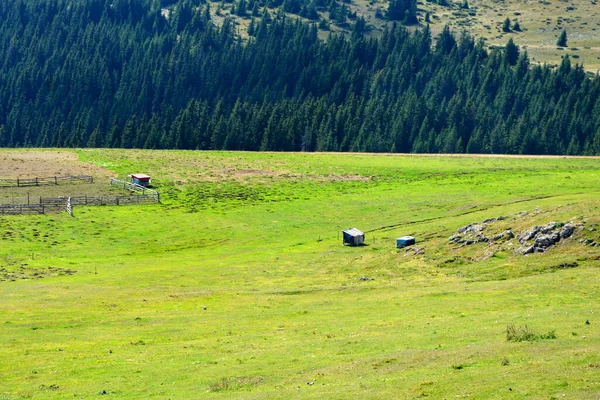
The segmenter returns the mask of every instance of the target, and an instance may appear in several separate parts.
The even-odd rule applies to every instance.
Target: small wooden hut
[[[149,186],[151,181],[150,179],[151,177],[150,176],[145,174],[137,173],[138,174],[134,174],[130,175],[131,179],[131,183],[136,184],[142,186]]]

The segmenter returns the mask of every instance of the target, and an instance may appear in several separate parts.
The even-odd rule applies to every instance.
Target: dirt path
[[[0,151],[0,178],[29,178],[40,177],[63,176],[90,175],[96,177],[100,177],[117,176],[112,172],[107,170],[78,160],[78,155],[67,151],[15,151],[8,150],[4,151]]]

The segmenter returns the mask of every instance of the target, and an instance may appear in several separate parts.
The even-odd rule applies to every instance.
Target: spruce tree
[[[566,30],[563,29],[557,41],[557,46],[563,47],[567,47],[568,44],[567,43],[568,37],[567,39],[567,34]]]
[[[511,32],[511,23],[510,18],[507,17],[504,21],[502,27],[502,31],[506,33]]]

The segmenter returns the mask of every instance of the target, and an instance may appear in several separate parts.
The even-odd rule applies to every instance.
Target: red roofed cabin
[[[150,176],[145,174],[132,174],[131,177],[131,183],[136,184],[142,186],[149,186],[150,182]]]

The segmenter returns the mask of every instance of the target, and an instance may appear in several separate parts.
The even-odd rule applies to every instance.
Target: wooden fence
[[[73,207],[78,206],[120,205],[136,205],[157,203],[157,200],[152,196],[139,194],[134,195],[120,196],[111,195],[101,196],[84,196],[66,197],[40,198],[39,204],[0,204],[0,215],[33,214],[42,214],[60,212],[67,212],[73,216]]]
[[[122,187],[136,193],[123,196],[115,195],[91,196],[49,197],[29,197],[10,197],[5,200],[0,198],[0,215],[21,214],[45,214],[51,212],[61,212],[66,211],[73,216],[73,207],[78,206],[118,205],[139,204],[148,204],[160,202],[160,196],[157,191],[138,185],[114,179],[110,179],[110,185]],[[89,183],[93,183],[93,177],[69,177],[83,181],[87,178]],[[35,178],[38,185],[47,184],[40,179],[50,179],[48,178]],[[23,181],[19,179],[17,185],[24,186]],[[67,177],[57,177],[56,182]],[[0,180],[5,182],[8,180]]]
[[[93,183],[93,177],[85,175],[86,176],[64,176],[44,177],[28,178],[6,179],[0,179],[0,188],[23,187],[39,186],[58,185],[65,182],[72,183]]]
[[[142,195],[154,198],[156,202],[160,202],[160,194],[156,191],[140,185],[128,182],[113,178],[110,178],[110,186],[117,186],[129,190],[133,192],[140,193]]]
[[[24,204],[15,205],[11,204],[0,204],[0,215],[6,215],[29,214],[44,214],[48,211],[44,206],[36,204],[32,205]]]
[[[136,204],[150,204],[158,202],[152,197],[140,194],[135,195],[119,196],[112,195],[98,196],[75,196],[67,197],[45,198],[40,198],[40,205],[47,206],[51,206],[60,205],[64,208],[67,203],[68,199],[70,199],[70,203],[72,207],[79,206],[117,205]]]

